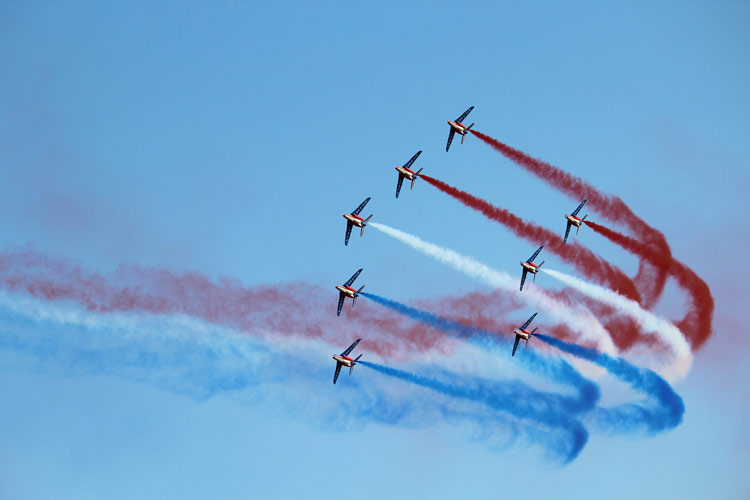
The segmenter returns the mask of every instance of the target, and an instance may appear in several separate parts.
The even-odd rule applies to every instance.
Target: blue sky
[[[471,104],[476,128],[585,178],[604,191],[621,196],[643,218],[665,233],[674,253],[709,283],[717,303],[713,337],[698,355],[692,373],[675,387],[687,403],[684,424],[670,432],[649,438],[592,436],[580,457],[568,466],[552,465],[521,446],[493,452],[446,424],[417,429],[363,422],[347,426],[328,425],[233,393],[200,398],[160,382],[161,372],[142,380],[128,372],[89,369],[9,348],[0,351],[0,396],[7,403],[0,415],[0,496],[11,498],[167,498],[328,497],[341,489],[360,498],[524,495],[566,497],[654,498],[667,496],[740,498],[749,487],[741,465],[748,460],[744,423],[748,418],[744,327],[741,308],[748,296],[747,270],[720,271],[721,259],[739,260],[747,242],[749,131],[747,6],[740,2],[666,2],[611,6],[545,2],[529,8],[508,3],[262,4],[238,1],[203,3],[16,2],[0,5],[0,117],[0,241],[4,247],[31,244],[42,253],[71,260],[104,274],[126,264],[236,278],[246,285],[307,282],[330,288],[361,266],[369,290],[403,301],[481,290],[481,285],[372,231],[343,247],[343,214],[369,195],[374,218],[511,271],[534,247],[421,182],[395,200],[396,166],[423,149],[418,165],[427,173],[563,233],[563,215],[578,203],[549,188],[472,137],[444,152],[447,124]],[[633,274],[636,260],[585,228],[577,239]],[[670,284],[657,311],[679,314],[683,295]],[[5,312],[2,324],[22,332],[25,324]],[[320,361],[328,395],[329,357]],[[362,369],[357,384],[376,374]],[[351,388],[338,391],[346,398],[358,397]]]

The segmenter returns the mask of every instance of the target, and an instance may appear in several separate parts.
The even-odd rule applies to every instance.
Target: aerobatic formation
[[[32,247],[0,251],[0,347],[40,357],[74,371],[120,375],[202,399],[214,394],[247,391],[246,401],[288,408],[296,417],[340,428],[353,421],[417,427],[440,422],[459,427],[490,449],[506,449],[516,442],[537,446],[549,459],[567,464],[583,450],[591,433],[649,436],[679,426],[686,408],[671,385],[689,372],[693,356],[712,332],[713,299],[707,285],[694,271],[674,257],[664,235],[641,219],[619,198],[602,193],[583,180],[463,124],[473,107],[449,122],[448,151],[455,135],[473,135],[515,164],[569,196],[578,206],[569,214],[560,206],[567,227],[546,228],[423,172],[421,149],[399,167],[395,195],[398,200],[405,179],[413,187],[418,178],[521,238],[531,256],[521,263],[520,287],[514,262],[484,263],[445,246],[362,216],[370,196],[346,214],[345,253],[354,226],[363,234],[366,227],[479,282],[481,289],[470,294],[420,301],[419,308],[356,287],[362,268],[335,288],[339,296],[334,318],[331,289],[298,282],[293,293],[278,284],[245,288],[235,279],[214,280],[197,273],[180,274],[164,269],[122,267],[108,275],[89,272],[74,263],[40,254]],[[581,243],[596,233],[640,259],[637,275],[631,276]],[[687,296],[685,317],[673,322],[653,311],[670,276]],[[626,383],[636,399],[613,406],[600,404],[600,385],[578,370]],[[370,369],[366,377],[348,377],[337,384],[342,366],[352,374],[355,364]],[[596,222],[579,216],[584,206],[603,220]],[[336,364],[331,387],[329,352],[345,351],[331,356]],[[338,391],[352,391],[343,406],[336,397]],[[361,296],[376,307],[354,307]],[[555,268],[557,263],[569,264],[573,275]],[[370,289],[376,276],[368,266],[367,282]],[[361,345],[369,360],[351,353]],[[544,289],[554,281],[566,287],[561,290]],[[408,363],[409,370],[380,363]],[[352,308],[341,314],[347,298],[352,300]],[[604,225],[603,221],[622,227],[623,233]],[[383,170],[384,186],[393,178]],[[294,363],[278,363],[278,359],[294,359]],[[579,235],[583,225],[593,230]],[[535,284],[539,272],[548,275]],[[340,279],[353,270],[342,269]],[[568,241],[573,226],[577,236]],[[518,376],[517,370],[534,377]],[[530,272],[534,282],[525,283]]]
[[[338,316],[346,297],[355,300],[359,294],[385,307],[387,309],[451,337],[498,347],[507,345],[514,359],[519,343],[537,336],[549,347],[531,356],[526,350],[521,358],[523,367],[559,382],[568,380],[577,387],[586,379],[577,370],[549,348],[554,347],[567,356],[584,360],[604,368],[608,374],[627,383],[647,398],[645,404],[626,404],[606,409],[596,405],[599,390],[588,380],[585,390],[597,392],[587,404],[554,407],[556,425],[571,418],[565,425],[572,434],[580,430],[587,437],[587,430],[578,429],[573,422],[588,422],[592,428],[613,430],[607,427],[618,418],[617,432],[645,429],[657,433],[680,425],[685,406],[665,378],[675,381],[685,376],[692,361],[691,342],[696,349],[710,335],[713,300],[705,283],[684,265],[674,260],[662,234],[634,215],[619,198],[604,196],[585,182],[472,129],[462,123],[474,108],[471,106],[455,120],[450,120],[446,153],[457,132],[463,139],[471,132],[508,158],[571,196],[585,199],[570,213],[564,215],[566,223],[563,237],[425,174],[411,166],[422,153],[421,149],[403,166],[397,166],[396,199],[405,180],[411,181],[411,188],[418,177],[488,217],[506,226],[517,235],[540,245],[528,259],[520,262],[522,272],[519,290],[512,291],[511,277],[470,258],[381,223],[370,223],[376,229],[428,256],[482,280],[516,301],[536,305],[547,313],[547,334],[537,333],[537,328],[528,331],[538,312],[534,312],[521,326],[511,331],[515,337],[511,344],[502,329],[488,328],[474,324],[486,322],[485,318],[462,316],[460,320],[419,310],[350,286],[362,270],[359,270],[342,286],[336,286],[339,293]],[[641,258],[641,268],[634,279],[578,243],[567,243],[572,227],[577,235],[584,224]],[[676,324],[649,311],[661,293],[667,276],[673,276],[692,299],[693,310]],[[455,377],[450,383],[372,363],[360,362],[384,375],[400,379],[442,394],[473,400],[471,384],[485,384],[476,377],[463,389],[455,386],[461,378]],[[541,269],[545,262],[533,262],[547,244],[552,253],[568,261],[584,274],[584,280],[553,269]],[[536,288],[522,294],[527,275],[531,273],[535,281],[540,270],[556,278],[570,288],[553,293]],[[578,214],[591,198],[591,208],[614,223],[624,224],[636,237],[622,235]],[[640,351],[633,355],[628,349],[650,337],[663,345],[670,354],[664,355],[661,349],[651,358]],[[361,354],[355,360],[347,356],[361,340],[358,339],[340,355],[336,356],[335,385],[342,365],[351,368],[360,360]],[[505,408],[480,398],[487,407],[525,421],[530,415],[509,404]],[[370,199],[368,197],[347,219],[347,242],[352,225],[364,228],[371,218],[363,219],[358,214]],[[586,441],[570,438],[578,443],[562,461],[574,459]],[[534,396],[542,406],[548,404],[549,393],[539,393]],[[631,357],[653,368],[640,367],[625,359]],[[596,345],[596,349],[570,341],[578,338],[579,342]]]

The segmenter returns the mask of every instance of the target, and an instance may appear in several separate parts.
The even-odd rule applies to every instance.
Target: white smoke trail
[[[548,268],[541,271],[594,299],[607,304],[635,320],[643,332],[649,334],[657,334],[673,351],[677,358],[677,362],[671,368],[675,371],[670,375],[682,378],[687,374],[691,367],[693,358],[690,348],[681,331],[671,322],[644,309],[636,302],[613,291],[558,271]]]
[[[470,257],[464,256],[456,252],[425,241],[416,236],[404,232],[383,224],[370,222],[370,226],[443,263],[447,264],[464,273],[480,280],[492,287],[514,293],[518,293],[518,278],[514,277],[503,271],[496,270]],[[541,290],[531,289],[519,294],[527,303],[556,318],[574,330],[580,333],[582,339],[596,342],[598,349],[609,354],[618,355],[618,351],[607,332],[595,316],[587,309],[580,306],[571,306],[555,299]]]

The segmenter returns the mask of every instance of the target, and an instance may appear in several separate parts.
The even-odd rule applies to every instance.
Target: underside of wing
[[[572,225],[570,221],[569,222],[568,220],[567,225],[564,238],[564,243],[566,243],[567,239],[568,238],[571,226]]]
[[[450,130],[448,139],[446,147],[446,152],[448,152],[454,137],[455,131],[452,127]]]
[[[405,177],[401,174],[399,174],[396,190],[396,198],[398,198],[402,185],[404,178]]]
[[[350,278],[344,285],[345,286],[351,286],[362,271],[364,269],[360,268],[358,271],[353,274]]]
[[[337,310],[337,316],[341,316],[340,315],[343,305],[345,298],[344,294],[340,292],[340,293]]]
[[[369,201],[372,198],[368,197],[352,212],[352,215],[358,215],[366,205]]]
[[[463,114],[456,119],[456,122],[462,122],[474,108],[474,106],[472,106],[466,110]]]
[[[333,380],[333,384],[336,384],[336,382],[339,376],[341,370],[342,364],[337,362],[337,366],[336,367],[334,376]]]
[[[520,340],[520,336],[516,335],[512,353],[512,356],[514,356],[518,345]]]
[[[345,246],[349,244],[348,243],[351,233],[353,225],[352,223],[347,221],[347,225],[345,239]]]
[[[526,329],[533,320],[537,314],[538,313],[534,313],[523,325],[520,329],[522,330]]]
[[[576,216],[581,209],[583,207],[587,200],[585,199],[572,213],[571,215]]]
[[[410,168],[411,166],[417,158],[418,158],[422,151],[420,150],[402,167],[406,168]]]
[[[522,274],[520,285],[520,290],[522,291],[527,275],[527,271],[524,267]]]
[[[533,261],[537,256],[543,248],[543,246],[540,246],[532,255],[528,260],[529,263],[533,262]]]
[[[341,356],[348,356],[356,346],[361,340],[362,339],[358,339],[350,345],[345,351],[341,353]]]

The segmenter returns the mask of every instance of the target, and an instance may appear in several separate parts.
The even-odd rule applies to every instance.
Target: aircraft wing
[[[528,260],[527,262],[531,263],[537,256],[543,248],[543,246],[540,246],[532,255]]]
[[[446,147],[446,153],[449,149],[451,144],[454,137],[455,131],[451,126],[448,139]]]
[[[337,316],[341,316],[340,315],[343,305],[345,299],[345,295],[344,294],[340,292],[340,293],[337,310]]]
[[[399,176],[396,189],[396,198],[398,198],[402,185],[404,177],[403,175],[399,174]]]
[[[344,285],[345,286],[351,286],[363,269],[361,268],[356,272],[352,276]]]
[[[569,235],[570,229],[572,224],[569,220],[567,223],[564,239],[564,242],[565,244]]]
[[[520,329],[522,330],[526,329],[533,320],[538,313],[534,313],[523,325]]]
[[[345,245],[348,245],[348,243],[351,233],[353,225],[351,222],[347,221],[347,226],[345,240]]]
[[[474,108],[474,106],[472,106],[466,110],[463,114],[456,119],[456,123],[457,122],[461,123],[468,115]]]
[[[520,336],[516,335],[515,342],[513,347],[512,356],[514,356],[518,345],[520,340]]]
[[[407,168],[409,168],[419,156],[420,155],[422,151],[420,150],[402,167]]]
[[[352,212],[352,215],[358,215],[366,205],[369,201],[372,198],[368,197]]]
[[[333,384],[336,384],[336,382],[339,376],[341,370],[342,364],[338,362],[336,367],[334,376],[333,380]]]
[[[585,199],[571,214],[571,215],[576,216],[581,209],[584,205],[586,203],[587,199]]]
[[[358,339],[350,345],[345,351],[341,353],[341,356],[348,356],[351,352],[361,340],[362,339]]]
[[[523,271],[521,279],[520,287],[520,291],[522,291],[523,287],[524,284],[527,276],[527,272],[526,268],[523,268]]]

